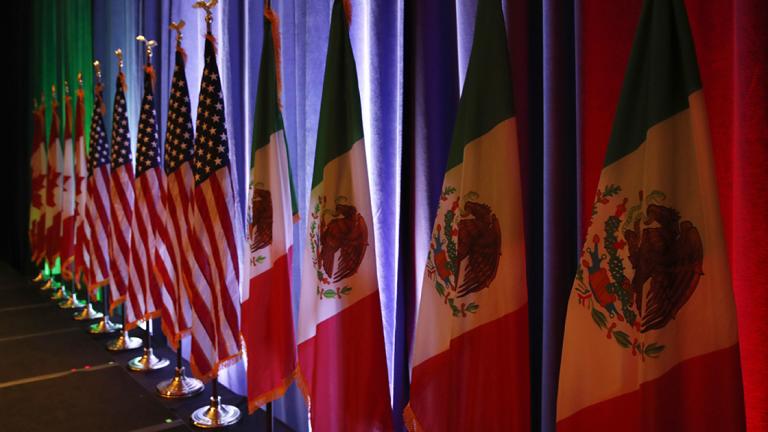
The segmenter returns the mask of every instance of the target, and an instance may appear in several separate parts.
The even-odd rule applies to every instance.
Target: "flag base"
[[[102,315],[100,321],[94,324],[89,327],[89,333],[94,334],[110,334],[118,331],[122,329],[122,325],[113,323],[109,320],[109,315]]]
[[[127,330],[122,330],[117,338],[112,340],[108,342],[106,348],[110,351],[123,351],[136,349],[142,347],[143,343],[141,339],[137,337],[131,337]]]
[[[172,379],[163,381],[156,385],[156,389],[159,395],[164,398],[177,399],[190,397],[203,391],[204,387],[203,382],[195,378],[185,376],[184,371],[184,367],[175,367],[176,372]]]
[[[92,305],[88,302],[84,307],[82,311],[77,312],[73,314],[73,319],[77,321],[85,321],[90,320],[99,319],[103,318],[103,314],[93,309]]]
[[[79,309],[85,307],[85,303],[77,299],[76,293],[73,291],[71,296],[65,301],[59,302],[58,306],[63,309]]]
[[[50,300],[55,301],[68,300],[69,296],[66,292],[63,286],[55,291],[54,292],[50,298]]]
[[[52,278],[49,278],[46,283],[40,287],[40,290],[43,291],[48,291],[53,289],[53,285],[54,283]]]
[[[218,395],[210,397],[210,405],[198,409],[193,412],[190,417],[194,425],[198,427],[208,429],[228,426],[238,422],[241,417],[241,412],[237,407],[221,403],[221,399]]]
[[[128,362],[127,366],[131,371],[140,372],[147,372],[163,368],[169,365],[170,361],[166,359],[159,358],[155,356],[151,347],[145,347],[143,355],[140,356],[133,359]]]
[[[36,282],[41,282],[44,280],[44,276],[42,271],[40,271],[38,275],[34,278],[32,280],[32,282],[38,283]]]

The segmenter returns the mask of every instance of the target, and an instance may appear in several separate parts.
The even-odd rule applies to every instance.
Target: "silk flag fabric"
[[[110,193],[109,195],[110,215],[110,240],[109,244],[110,262],[110,312],[125,300],[128,288],[131,253],[131,230],[135,195],[134,190],[134,172],[125,92],[127,87],[125,83],[125,77],[120,64],[116,84],[113,112],[111,148]]]
[[[744,413],[734,300],[724,241],[704,97],[686,11],[681,0],[645,1],[593,206],[591,220],[568,305],[557,406],[557,427],[559,431],[598,430],[618,426],[627,431],[666,430],[744,430]]]
[[[236,165],[230,156],[229,139],[226,125],[224,98],[216,56],[214,36],[208,31],[205,42],[205,64],[201,83],[195,133],[195,150],[193,165],[195,182],[192,224],[193,251],[201,273],[194,276],[192,303],[194,315],[192,330],[191,365],[193,373],[199,378],[206,380],[215,378],[220,370],[238,361],[241,354],[241,345],[239,320],[240,298],[241,258],[238,241],[243,231],[236,196],[238,192],[235,186],[232,169]]]
[[[110,276],[110,254],[109,256],[111,214],[109,197],[110,193],[110,148],[105,129],[103,118],[105,107],[103,100],[103,86],[100,81],[96,86],[94,92],[94,108],[91,119],[86,208],[87,226],[90,230],[90,239],[88,248],[91,259],[89,270],[88,285],[89,293],[107,284]]]
[[[479,0],[473,45],[459,107],[428,255],[414,341],[410,403],[405,412],[405,425],[412,431],[529,430],[529,365],[527,295],[521,194],[516,121],[504,22],[499,0]]]
[[[75,231],[74,280],[78,283],[83,276],[87,278],[90,265],[90,227],[87,223],[86,209],[87,197],[87,182],[88,172],[86,148],[84,136],[85,120],[84,91],[80,86],[77,91],[75,114],[75,149],[74,172],[75,198]]]
[[[30,244],[32,262],[39,263],[44,258],[45,246],[44,240],[45,236],[45,208],[47,159],[45,145],[45,106],[42,102],[33,112],[33,141],[30,161],[31,183],[31,195],[28,233]]]
[[[129,330],[136,327],[139,321],[158,317],[164,309],[163,304],[173,307],[173,299],[163,298],[164,289],[160,285],[164,282],[156,273],[162,262],[155,262],[157,249],[164,250],[158,256],[165,256],[165,247],[157,228],[165,228],[164,207],[162,201],[161,179],[162,169],[158,134],[157,118],[153,91],[154,71],[150,63],[146,63],[144,70],[144,90],[137,133],[137,144],[134,189],[135,197],[131,230],[131,252],[128,289],[125,303],[125,328]]]
[[[166,243],[169,254],[163,273],[164,286],[176,300],[173,319],[167,315],[162,320],[163,331],[175,347],[182,336],[190,330],[192,323],[192,314],[189,296],[192,289],[193,275],[201,275],[194,258],[191,243],[190,223],[192,215],[192,195],[194,187],[194,181],[191,164],[194,152],[194,136],[191,115],[190,101],[185,69],[185,54],[178,38],[175,55],[175,63],[171,86],[166,127],[165,150],[165,195],[163,199],[166,214],[165,229],[169,237]]]
[[[268,7],[265,11],[264,33],[255,112],[253,140],[252,145],[248,227],[249,261],[249,283],[242,300],[242,335],[248,355],[247,376],[249,411],[253,412],[266,403],[281,397],[293,380],[296,364],[296,357],[291,295],[291,274],[293,250],[293,220],[298,214],[289,165],[288,150],[280,106],[279,53],[279,25],[276,13]]]
[[[63,166],[63,157],[60,139],[60,126],[58,110],[59,106],[54,96],[52,103],[52,116],[49,135],[48,150],[48,165],[47,169],[45,223],[46,241],[46,258],[50,267],[53,267],[60,256],[59,246],[60,242],[62,221],[62,192],[63,178],[62,174]]]
[[[392,430],[392,422],[379,293],[376,270],[371,204],[356,66],[351,47],[343,2],[338,0],[333,3],[317,139],[308,225],[308,240],[303,259],[298,338],[299,384],[308,402],[312,429],[319,431],[343,430],[366,431]]]
[[[62,180],[62,189],[61,193],[62,207],[62,218],[61,239],[60,244],[62,276],[66,279],[71,280],[73,276],[73,265],[75,253],[75,185],[74,152],[73,132],[72,128],[73,120],[72,101],[67,91],[65,98],[65,125]]]

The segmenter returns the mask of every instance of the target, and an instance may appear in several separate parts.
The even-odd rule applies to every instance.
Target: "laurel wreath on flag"
[[[326,196],[318,196],[317,200],[310,214],[311,220],[309,234],[309,244],[311,257],[317,280],[316,294],[320,300],[327,299],[341,298],[350,294],[352,290],[352,286],[347,286],[332,288],[325,288],[321,285],[331,283],[330,278],[326,275],[322,269],[319,257],[320,241],[319,223],[321,217],[326,210],[325,207],[327,200]]]
[[[456,212],[459,208],[459,199],[457,195],[451,202],[451,206],[444,214],[442,224],[438,223],[435,227],[426,266],[426,274],[428,278],[434,281],[434,287],[438,295],[442,298],[444,303],[450,307],[452,316],[464,318],[470,314],[474,314],[481,308],[476,302],[463,303],[457,302],[456,292],[458,265],[458,253],[457,249],[458,233]],[[456,194],[456,188],[452,186],[446,186],[440,197],[440,206],[447,204],[452,195]]]
[[[622,348],[631,350],[633,356],[639,355],[644,362],[646,358],[658,358],[667,346],[655,342],[645,343],[626,331],[620,330],[619,327],[630,326],[632,334],[639,322],[628,293],[623,284],[628,282],[625,272],[624,261],[619,252],[625,245],[625,239],[618,239],[618,233],[623,221],[624,228],[643,216],[643,201],[626,210],[627,197],[617,205],[617,211],[606,219],[604,226],[604,235],[602,239],[597,233],[593,238],[594,248],[585,247],[583,255],[593,254],[598,257],[597,248],[601,242],[608,259],[608,270],[612,279],[606,286],[607,291],[615,296],[621,303],[621,312],[614,309],[607,309],[596,300],[590,281],[585,280],[584,264],[580,265],[577,271],[574,289],[578,303],[590,310],[591,318],[600,329],[606,331],[606,338],[614,340]],[[591,225],[598,212],[598,207],[608,205],[614,197],[618,197],[622,190],[619,185],[609,184],[602,191],[598,190],[593,204]],[[652,191],[645,199],[645,204],[661,201],[666,197],[662,192]],[[625,221],[620,217],[627,214]],[[602,254],[601,259],[606,257]]]

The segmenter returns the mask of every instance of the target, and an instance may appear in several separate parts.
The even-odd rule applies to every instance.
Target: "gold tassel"
[[[267,6],[264,10],[264,16],[271,24],[271,33],[273,42],[274,58],[276,74],[277,96],[278,100],[277,100],[279,108],[282,112],[282,105],[281,101],[282,87],[281,58],[281,41],[279,25],[279,18],[276,12],[271,7]]]

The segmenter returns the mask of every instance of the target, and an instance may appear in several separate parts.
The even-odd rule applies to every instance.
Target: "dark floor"
[[[210,384],[202,394],[183,400],[169,400],[158,397],[155,392],[155,384],[173,375],[173,366],[147,374],[130,372],[125,366],[128,361],[139,354],[140,350],[118,353],[107,352],[104,344],[114,336],[92,336],[85,331],[90,323],[73,321],[71,310],[62,310],[38,289],[39,284],[34,284],[0,262],[0,416],[3,420],[0,429],[12,431],[180,431],[196,429],[188,419],[192,411],[207,404],[210,393]],[[223,402],[237,406],[244,414],[240,422],[226,429],[230,431],[267,431],[265,414],[261,410],[248,417],[245,398],[231,392],[223,386],[219,386]],[[176,356],[166,345],[161,333],[153,337],[153,345],[158,355],[173,360]],[[291,431],[275,419],[274,432]],[[137,329],[135,336],[143,337],[142,331]]]

